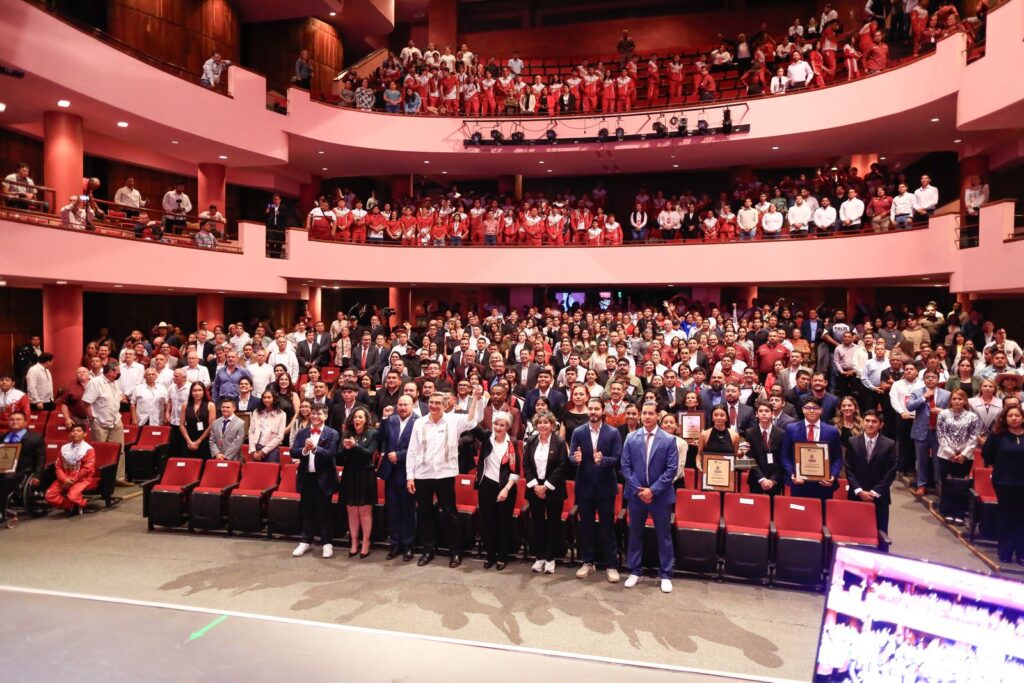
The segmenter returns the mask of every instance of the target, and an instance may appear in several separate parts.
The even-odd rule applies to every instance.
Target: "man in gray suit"
[[[236,416],[234,399],[226,397],[220,400],[221,418],[215,420],[211,428],[210,437],[210,449],[212,457],[218,460],[241,460],[241,449],[245,436],[245,426],[243,420]]]

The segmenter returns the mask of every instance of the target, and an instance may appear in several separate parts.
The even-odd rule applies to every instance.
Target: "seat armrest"
[[[182,486],[181,488],[183,493],[189,496],[193,490],[198,486],[200,482],[198,481],[191,482]]]
[[[272,486],[265,489],[261,491],[260,496],[261,500],[267,499],[273,492],[277,490],[278,486],[277,484]]]
[[[887,552],[892,543],[891,539],[886,532],[878,529],[879,547],[883,551]]]
[[[520,515],[524,515],[528,513],[530,508],[530,502],[525,499],[523,505],[519,508]]]
[[[230,492],[234,490],[239,486],[239,481],[229,485],[223,488],[221,492],[222,495],[226,495],[230,494]]]
[[[832,543],[832,538],[830,530],[826,526],[822,526],[823,541],[826,546],[830,546]]]

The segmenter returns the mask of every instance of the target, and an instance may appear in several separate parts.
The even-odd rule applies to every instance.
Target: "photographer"
[[[176,227],[179,232],[183,232],[187,225],[186,214],[192,210],[192,205],[188,196],[184,191],[184,181],[178,180],[175,184],[175,189],[167,192],[164,196],[162,202],[162,209],[168,214],[164,216],[164,230],[173,233]]]
[[[75,195],[71,197],[71,202],[61,209],[62,226],[82,230],[91,229],[91,221],[95,218],[95,214],[92,208],[89,204],[89,199],[88,195]]]

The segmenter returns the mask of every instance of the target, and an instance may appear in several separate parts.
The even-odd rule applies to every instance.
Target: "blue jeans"
[[[756,230],[748,232],[741,230],[738,233],[739,240],[743,241],[747,241],[754,240],[756,236]]]
[[[445,240],[443,239],[432,239],[432,245],[435,246],[441,246],[441,247],[445,246]]]
[[[913,216],[910,214],[903,214],[899,215],[895,215],[894,222],[897,228],[906,228],[912,226]]]
[[[449,242],[451,246],[460,246],[462,242],[462,237],[458,236],[454,236],[450,238],[450,242]]]
[[[497,245],[496,235],[484,235],[484,245]]]
[[[929,465],[932,470],[931,477],[936,482],[940,481],[938,459],[937,455],[938,449],[937,434],[935,430],[929,430],[927,440],[914,440],[916,460],[916,486],[925,487],[929,482]]]
[[[648,237],[648,230],[645,228],[639,230],[633,229],[632,232],[632,241],[639,242],[646,241]],[[667,238],[669,235],[663,235]]]
[[[384,104],[386,113],[400,113],[400,104],[388,104]]]

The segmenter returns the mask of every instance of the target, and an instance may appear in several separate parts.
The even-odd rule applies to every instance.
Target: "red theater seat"
[[[120,444],[102,442],[91,444],[94,450],[96,458],[96,468],[98,475],[97,486],[86,491],[84,495],[95,495],[100,496],[108,508],[112,503],[116,482],[116,478],[121,448]]]
[[[477,491],[474,487],[474,477],[470,474],[459,474],[455,480],[455,489],[456,507],[459,519],[459,525],[464,553],[476,548],[476,536],[479,519],[479,508]],[[443,524],[438,524],[436,528],[441,529],[445,528]]]
[[[203,462],[196,458],[173,458],[168,461],[162,476],[143,483],[143,513],[148,519],[148,527],[151,531],[156,526],[177,527],[185,522],[189,499],[194,488],[198,486]]]
[[[830,537],[830,542],[833,550],[837,547],[845,545],[874,548],[887,551],[890,543],[887,535],[877,528],[874,505],[869,502],[831,499],[826,501],[826,535]]]
[[[704,492],[680,489],[676,493],[676,500],[674,514],[674,533],[676,566],[679,570],[705,574],[718,572],[719,538],[725,526],[721,516],[721,494],[717,492]]]
[[[726,493],[724,499],[724,574],[752,579],[765,579],[768,575],[770,552],[770,539],[774,530],[771,520],[771,504],[770,497],[764,494],[752,494]]]
[[[209,460],[205,464],[201,481],[192,494],[189,509],[188,531],[193,531],[197,528],[209,530],[219,529],[224,526],[227,507],[227,499],[230,492],[237,487],[241,465],[240,461],[225,461]]]
[[[242,467],[242,475],[238,487],[231,491],[228,501],[228,516],[227,527],[229,532],[258,533],[263,527],[267,500],[277,486],[281,466],[276,463],[246,462]]]
[[[171,430],[176,428],[168,425],[160,426],[147,425],[139,428],[137,440],[128,448],[126,440],[126,475],[129,480],[143,480],[151,478],[158,474],[160,461],[166,458],[168,453]]]
[[[998,506],[998,502],[992,482],[992,468],[978,468],[973,471],[974,483],[971,499],[969,526],[969,538],[973,542],[977,533],[980,531],[980,538],[986,540],[992,540],[996,538],[996,514]]]
[[[774,500],[774,522],[776,530],[774,579],[787,583],[818,586],[822,583],[826,545],[823,531],[821,501],[813,498],[796,498],[777,496]]]
[[[299,504],[300,495],[296,490],[296,475],[298,463],[293,463],[281,465],[280,481],[278,488],[270,496],[267,507],[267,536],[277,534],[291,536],[301,534],[301,520]]]

